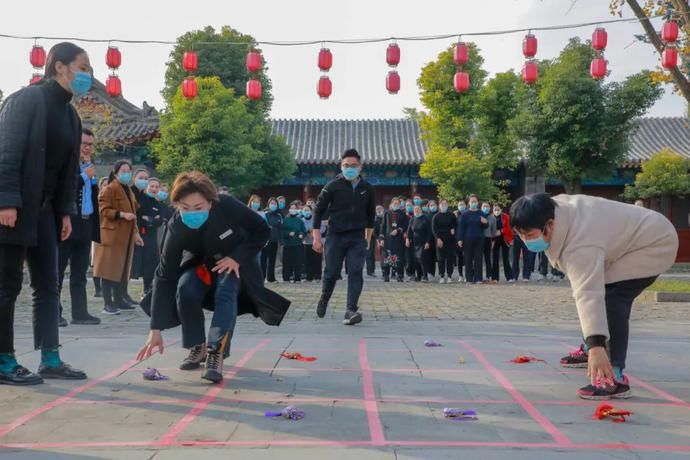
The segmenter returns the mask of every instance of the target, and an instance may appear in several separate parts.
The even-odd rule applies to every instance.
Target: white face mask
[[[497,217],[501,215],[501,211],[494,211],[494,215]]]
[[[440,205],[439,210],[443,213],[447,212],[448,208],[448,206],[446,205]]]

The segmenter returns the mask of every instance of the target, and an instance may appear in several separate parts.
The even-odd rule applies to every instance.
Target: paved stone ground
[[[72,326],[62,330],[64,359],[87,370],[92,378],[85,382],[52,382],[33,388],[0,387],[0,459],[146,459],[219,458],[262,459],[271,457],[359,459],[500,458],[523,459],[625,458],[678,459],[690,456],[690,344],[688,340],[690,304],[636,304],[633,315],[633,337],[628,364],[636,398],[615,404],[635,412],[626,425],[590,420],[596,404],[577,399],[573,392],[587,380],[583,370],[562,370],[557,359],[578,341],[577,316],[567,283],[535,283],[514,285],[480,286],[368,282],[361,302],[366,322],[351,328],[340,325],[345,294],[343,281],[334,295],[333,308],[325,320],[315,320],[318,284],[277,284],[272,286],[295,303],[281,328],[269,328],[253,318],[239,320],[231,357],[226,362],[226,382],[220,386],[203,384],[198,373],[176,370],[185,353],[178,345],[179,330],[165,332],[166,352],[138,365],[132,360],[147,331],[147,319],[139,311],[105,319],[100,327]],[[39,356],[31,348],[29,289],[25,288],[17,316],[18,328],[17,349],[25,366],[36,368]],[[291,403],[307,412],[302,421],[271,420],[262,416],[266,410],[278,410]],[[442,418],[443,407],[456,407],[478,411],[479,422],[454,422]],[[155,366],[171,378],[167,382],[145,382],[140,375],[145,366]],[[285,349],[319,357],[315,363],[280,360]],[[507,362],[519,353],[536,356],[546,361],[519,366]],[[430,337],[444,344],[442,348],[424,348],[423,340]],[[97,315],[103,303],[94,298],[90,308]],[[141,292],[140,284],[130,286],[133,298]]]

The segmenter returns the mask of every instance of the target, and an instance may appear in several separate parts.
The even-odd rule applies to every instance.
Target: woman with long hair
[[[58,243],[67,239],[72,232],[70,216],[77,213],[76,198],[82,128],[79,116],[70,103],[72,98],[85,95],[92,85],[92,70],[87,53],[73,43],[63,42],[52,47],[46,59],[45,76],[40,83],[24,88],[9,96],[0,110],[0,383],[14,385],[41,384],[44,378],[85,379],[87,374],[62,362],[59,352],[59,304]],[[16,298],[22,290],[24,261],[28,266],[31,282],[34,347],[41,350],[41,363],[36,374],[18,364],[14,353],[14,323]]]
[[[143,246],[144,243],[139,234],[136,215],[139,205],[130,186],[132,179],[132,164],[127,160],[118,160],[114,164],[106,186],[99,194],[100,237],[102,242],[95,249],[94,275],[101,278],[104,301],[104,314],[113,315],[119,314],[121,310],[131,310],[135,308],[126,299],[126,288],[131,269],[135,245]]]
[[[289,301],[263,287],[263,277],[257,256],[269,238],[270,230],[264,219],[232,196],[220,196],[214,183],[201,172],[182,173],[176,178],[170,197],[177,211],[167,225],[161,252],[161,260],[156,272],[150,304],[151,328],[147,342],[138,353],[138,360],[149,358],[156,348],[162,353],[164,345],[161,331],[182,324],[183,346],[191,351],[179,368],[183,370],[198,369],[205,361],[205,370],[201,378],[217,383],[223,379],[223,360],[229,353],[237,316],[244,313],[251,313],[262,318],[267,325],[279,325],[289,306]],[[208,335],[205,331],[204,307],[214,310]],[[147,302],[141,302],[146,312]]]

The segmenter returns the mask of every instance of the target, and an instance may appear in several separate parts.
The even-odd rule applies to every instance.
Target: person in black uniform
[[[91,162],[94,140],[93,132],[82,128],[80,154],[83,162],[80,167],[76,204],[77,214],[71,216],[72,232],[68,239],[60,243],[58,250],[58,261],[59,289],[61,293],[66,267],[70,263],[70,275],[69,279],[71,306],[72,324],[97,325],[101,322],[99,318],[90,315],[87,310],[86,275],[88,269],[92,242],[99,242],[98,188],[95,168]],[[62,316],[62,305],[60,305],[60,326],[66,326],[67,322]]]
[[[454,214],[449,211],[448,201],[442,198],[439,205],[439,212],[434,215],[432,221],[432,229],[435,240],[435,244],[437,257],[440,281],[441,284],[451,281],[454,268],[454,264],[456,255],[456,243],[455,236],[456,218]]]
[[[361,177],[361,155],[354,149],[347,149],[341,157],[341,174],[324,186],[318,197],[314,217],[314,226],[312,231],[314,239],[314,248],[318,253],[324,250],[320,232],[322,216],[327,212],[329,216],[328,236],[325,249],[326,269],[322,286],[322,294],[317,306],[317,314],[321,319],[325,316],[328,304],[345,260],[347,264],[348,284],[347,303],[344,324],[353,325],[362,321],[362,316],[358,309],[359,298],[363,287],[362,271],[364,267],[368,244],[371,240],[375,219],[375,196],[373,187]]]
[[[72,234],[71,215],[76,214],[76,196],[82,126],[80,118],[70,102],[73,96],[84,96],[92,85],[92,70],[87,53],[81,48],[65,41],[52,47],[46,59],[45,76],[41,82],[24,88],[9,96],[0,109],[0,383],[12,385],[30,385],[43,383],[43,378],[72,379],[87,379],[86,373],[72,368],[61,360],[59,349],[59,303],[58,244]],[[14,325],[16,300],[22,289],[24,262],[27,262],[31,282],[34,347],[41,350],[41,362],[36,374],[17,363],[14,351]]]
[[[419,206],[415,206],[414,211],[414,217],[410,222],[406,234],[406,247],[413,247],[415,256],[415,281],[421,281],[428,282],[429,278],[430,270],[433,264],[432,256],[434,239],[432,229],[432,223],[429,214],[424,213],[423,208]]]
[[[465,277],[463,276],[464,258],[464,251],[461,244],[458,242],[456,245],[457,267],[458,269],[458,282],[462,283],[465,281]],[[458,203],[457,207],[457,211],[454,213],[456,218],[456,231],[455,229],[456,241],[459,230],[460,220],[463,213],[466,212],[467,207],[465,201],[461,199]],[[465,268],[464,272],[465,276],[467,271]]]
[[[223,378],[223,359],[228,356],[237,316],[246,313],[258,316],[267,324],[276,326],[280,324],[290,304],[288,300],[264,288],[262,272],[257,256],[268,240],[270,229],[261,216],[232,196],[219,196],[216,187],[207,176],[197,171],[178,175],[170,197],[179,210],[168,223],[161,252],[161,260],[156,272],[151,295],[142,301],[142,306],[151,316],[149,337],[136,358],[147,359],[157,349],[162,353],[164,346],[161,331],[182,325],[183,347],[190,349],[189,355],[179,367],[183,370],[197,369],[205,361],[205,368],[202,378],[218,384]],[[214,309],[213,315],[207,337],[205,330],[204,308]]]
[[[369,245],[366,262],[367,271],[367,275],[371,277],[375,277],[376,261],[376,253],[378,237],[381,232],[381,227],[384,215],[384,210],[383,206],[379,205],[376,208],[376,214],[373,233]]]
[[[394,198],[391,203],[389,211],[385,215],[381,227],[380,239],[383,243],[383,276],[384,282],[390,282],[391,273],[396,277],[398,282],[404,282],[405,269],[404,258],[407,249],[405,245],[405,238],[404,234],[409,225],[410,220],[405,212],[400,208],[401,204],[400,199]]]
[[[160,181],[156,178],[148,178],[143,193],[136,184],[135,188],[137,199],[140,206],[137,212],[137,223],[139,227],[139,233],[145,245],[135,247],[131,277],[133,279],[143,278],[144,295],[151,289],[155,272],[159,262],[158,234],[160,227],[165,223],[164,209],[155,196],[160,188]]]
[[[266,281],[272,283],[276,282],[275,272],[276,260],[278,252],[278,248],[282,239],[282,230],[284,218],[282,213],[280,212],[278,202],[275,198],[271,197],[268,201],[268,207],[265,213],[265,217],[270,229],[270,237],[268,243],[262,251],[261,256],[261,264],[265,277]]]
[[[404,239],[403,242],[403,247],[402,262],[409,282],[415,278],[415,270],[416,264],[413,247],[404,247]],[[405,206],[404,211],[408,221],[406,225],[409,225],[409,220],[414,219],[414,209],[415,203],[419,203],[421,205],[422,200],[419,196],[415,196],[415,198],[405,200]],[[401,200],[401,208],[402,206],[402,198]]]
[[[459,225],[457,238],[459,246],[464,249],[464,259],[466,266],[466,278],[468,283],[473,283],[478,284],[482,282],[482,262],[485,234],[485,230],[488,226],[488,220],[484,217],[479,209],[479,203],[476,195],[471,195],[469,199],[469,209],[461,215]]]

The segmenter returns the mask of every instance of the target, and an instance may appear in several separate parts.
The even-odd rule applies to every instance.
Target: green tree
[[[161,117],[161,137],[152,142],[152,153],[158,161],[158,169],[164,177],[171,178],[180,172],[194,169],[203,171],[215,181],[227,185],[236,195],[241,195],[266,183],[278,183],[291,175],[294,168],[294,161],[288,148],[281,139],[271,135],[267,124],[263,122],[261,115],[251,111],[247,97],[236,97],[234,89],[225,87],[218,77],[197,78],[199,89],[197,98],[190,100],[183,97],[180,89],[174,96],[170,107]]]
[[[188,32],[177,39],[177,43],[170,54],[165,77],[165,85],[162,94],[169,106],[181,83],[188,75],[182,67],[182,58],[185,51],[194,50],[198,56],[198,69],[194,74],[200,77],[217,76],[225,87],[234,89],[237,96],[245,94],[246,83],[250,76],[246,69],[246,55],[256,41],[252,36],[243,34],[225,25],[217,32],[212,26],[208,26],[202,30]],[[258,101],[252,101],[249,106],[251,110],[257,110],[267,116],[270,111],[272,101],[271,88],[271,82],[266,73],[267,67],[263,61],[263,68],[258,77],[262,84],[262,99]],[[246,45],[230,44],[231,43],[246,43]]]
[[[543,68],[539,84],[533,92],[526,97],[519,114],[511,123],[516,134],[528,151],[529,161],[533,168],[561,181],[567,193],[580,193],[582,177],[597,178],[608,177],[624,159],[628,144],[628,139],[635,126],[635,118],[644,114],[660,96],[663,90],[657,85],[652,83],[648,71],[628,77],[623,83],[615,82],[608,83],[592,79],[589,73],[589,66],[594,54],[589,43],[584,43],[573,37],[557,59]]]
[[[489,162],[483,161],[467,151],[462,149],[448,149],[438,146],[432,146],[427,153],[425,160],[420,168],[420,176],[432,180],[438,187],[439,196],[452,201],[462,198],[466,199],[468,195],[475,194],[482,199],[493,200],[498,194],[498,189],[493,177],[493,168]]]
[[[690,167],[690,162],[672,149],[666,148],[657,153],[649,160],[641,162],[641,171],[637,174],[634,186],[626,186],[624,197],[631,199],[637,199],[660,198],[674,196],[685,196],[690,194],[690,178],[688,174]]]

